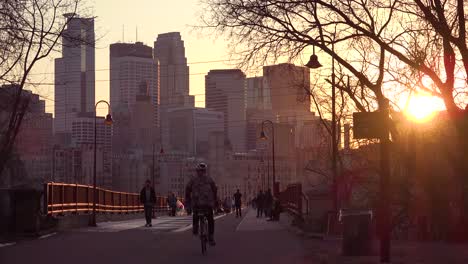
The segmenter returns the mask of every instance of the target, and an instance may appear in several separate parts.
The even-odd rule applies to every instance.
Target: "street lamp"
[[[270,124],[272,129],[272,156],[273,176],[273,196],[276,197],[277,193],[276,183],[275,166],[275,141],[274,124],[272,121],[268,120],[264,120],[261,125],[262,125],[262,130],[260,135],[260,139],[263,140],[267,140],[268,138],[265,133],[264,128],[265,124]]]
[[[315,46],[313,46],[313,54],[311,56],[309,61],[305,66],[311,69],[316,69],[322,67],[322,66],[318,60],[318,56],[315,53]]]
[[[96,220],[96,203],[97,197],[96,176],[96,162],[97,150],[96,152],[97,146],[97,108],[98,104],[103,103],[107,104],[108,108],[108,113],[105,118],[105,122],[104,120],[105,125],[112,125],[113,122],[111,114],[110,115],[111,109],[110,105],[106,100],[102,100],[97,102],[95,106],[94,121],[94,154],[93,175],[93,210],[92,215],[89,222],[89,226],[97,227]]]
[[[333,55],[332,56],[332,116],[332,125],[331,129],[332,147],[332,160],[333,194],[333,206],[334,212],[337,212],[338,208],[337,180],[337,155],[338,149],[337,151],[336,126],[337,128],[336,119],[336,99],[335,76],[335,60]],[[311,56],[309,62],[305,66],[311,69],[316,69],[322,67],[318,59],[317,55],[315,55],[315,46],[313,46],[313,53]],[[332,55],[334,52],[334,40],[328,36],[323,36],[329,39],[332,46]]]

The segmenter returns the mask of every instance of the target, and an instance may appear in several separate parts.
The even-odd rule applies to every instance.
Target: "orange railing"
[[[44,205],[46,213],[49,215],[80,214],[92,213],[93,207],[93,186],[76,184],[56,183],[45,183],[45,194]],[[139,193],[133,193],[113,191],[101,188],[97,188],[96,212],[101,213],[137,213],[145,211],[140,201]],[[156,196],[155,211],[168,211],[166,197]]]

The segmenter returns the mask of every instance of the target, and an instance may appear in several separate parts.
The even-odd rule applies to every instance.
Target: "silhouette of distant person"
[[[156,199],[155,191],[151,186],[151,181],[147,180],[144,187],[143,188],[140,193],[140,202],[144,205],[144,209],[146,222],[146,227],[151,227],[152,225],[152,212]]]
[[[262,190],[260,190],[256,198],[257,214],[257,218],[260,217],[262,217],[264,208],[264,195]]]
[[[236,217],[241,217],[242,215],[241,206],[241,202],[242,194],[241,194],[239,189],[237,189],[237,191],[234,195],[234,200],[236,213]]]
[[[273,205],[273,197],[271,191],[271,189],[267,189],[269,190],[264,194],[264,210],[265,216],[271,218],[271,214]]]

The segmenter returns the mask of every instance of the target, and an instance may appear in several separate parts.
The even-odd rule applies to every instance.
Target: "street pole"
[[[93,171],[93,208],[91,217],[89,222],[89,226],[95,227],[97,226],[96,219],[96,204],[97,198],[96,173],[96,168],[97,160],[96,162],[97,152],[97,108],[98,104],[102,103],[106,103],[108,107],[108,114],[106,117],[105,122],[110,124],[112,123],[112,119],[110,113],[110,105],[107,101],[103,100],[97,102],[95,106],[94,119],[94,150]]]
[[[97,226],[96,221],[96,202],[97,198],[96,181],[96,163],[97,150],[96,152],[97,144],[97,112],[96,114],[97,108],[97,104],[94,116],[94,149],[93,168],[93,206],[92,217],[90,222],[89,225],[94,227]]]
[[[338,200],[337,175],[338,175],[337,168],[337,161],[338,143],[337,136],[336,107],[336,90],[335,83],[336,85],[335,76],[335,65],[334,52],[335,34],[333,34],[333,39],[329,36],[322,36],[322,38],[327,38],[330,42],[332,46],[331,57],[332,55],[332,122],[331,126],[332,162],[332,176],[333,210],[336,218],[337,213],[339,205]],[[311,69],[317,69],[323,66],[319,63],[317,55],[315,55],[315,45],[313,45],[313,54],[310,58],[309,62],[305,66]],[[317,40],[320,36],[314,39]],[[315,4],[313,8],[316,8]]]
[[[267,159],[267,184],[268,188],[271,188],[270,175],[270,167],[269,169],[270,165],[270,162],[268,158]]]
[[[276,173],[275,158],[275,132],[274,125],[271,121],[272,129],[272,150],[273,174],[273,197],[276,197],[277,195],[277,191],[280,191],[276,189],[276,176],[275,171]]]
[[[389,193],[390,183],[389,178],[390,174],[389,161],[389,143],[390,145],[389,136],[389,106],[388,100],[385,100],[381,108],[383,116],[383,123],[384,133],[380,139],[380,157],[381,155],[380,164],[381,168],[380,191],[380,210],[381,208],[380,217],[380,259],[382,263],[389,263],[390,261],[391,234],[390,219],[391,215],[390,210],[390,197]]]
[[[275,130],[274,123],[270,120],[264,120],[262,123],[262,128],[261,139],[266,140],[267,138],[264,132],[264,125],[268,123],[269,124],[271,125],[272,133],[272,157],[273,175],[272,179],[273,183],[273,195],[275,198],[277,194],[276,181],[276,175],[275,156]]]
[[[332,126],[331,130],[332,136],[332,166],[333,188],[333,206],[335,214],[337,214],[338,208],[338,198],[337,177],[337,147],[336,130],[337,126],[336,117],[336,98],[335,75],[335,60],[332,55]],[[334,43],[332,40],[332,54],[334,54]]]
[[[152,149],[152,180],[153,190],[155,190],[155,145],[153,142]],[[154,207],[154,205],[153,204],[152,211],[152,218],[155,219],[156,217]]]
[[[52,163],[53,163],[52,166],[52,182],[55,182],[55,174],[56,162],[55,164],[56,160],[55,162],[56,149],[56,145],[54,145],[53,148]]]

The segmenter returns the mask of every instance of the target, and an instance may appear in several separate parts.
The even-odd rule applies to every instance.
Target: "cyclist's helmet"
[[[196,169],[197,170],[207,170],[207,164],[203,162],[201,162],[197,164]]]

